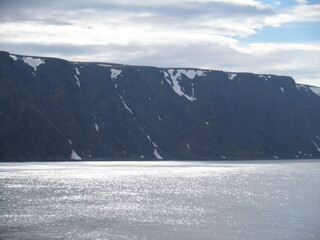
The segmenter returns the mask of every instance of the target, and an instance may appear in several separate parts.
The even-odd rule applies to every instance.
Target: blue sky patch
[[[284,42],[288,43],[307,42],[312,42],[319,41],[320,37],[320,24],[317,22],[297,22],[291,23],[284,24],[280,27],[276,27],[266,26],[260,31],[256,34],[248,36],[248,37],[240,40],[247,42]]]

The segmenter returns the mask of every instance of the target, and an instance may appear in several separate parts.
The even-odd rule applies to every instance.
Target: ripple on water
[[[69,239],[260,239],[319,239],[320,214],[320,194],[318,190],[320,163],[316,161],[279,162],[258,161],[260,162],[87,162],[65,163],[0,163],[1,200],[0,205],[0,238],[9,239],[50,239],[54,238]]]

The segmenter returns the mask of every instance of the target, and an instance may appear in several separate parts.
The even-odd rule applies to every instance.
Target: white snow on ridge
[[[264,78],[265,81],[268,81],[268,78],[271,78],[271,76],[259,75],[260,78]]]
[[[311,87],[310,85],[309,89],[313,92],[319,96],[320,96],[320,87]]]
[[[238,74],[232,73],[228,73],[228,78],[231,80],[233,80],[237,75]]]
[[[200,70],[188,70],[182,69],[176,70],[172,69],[168,69],[168,71],[163,71],[165,79],[173,89],[179,96],[183,96],[189,100],[191,101],[195,101],[196,99],[194,96],[194,87],[193,83],[191,84],[192,92],[192,96],[190,96],[184,93],[182,88],[179,84],[180,81],[182,77],[182,74],[192,80],[193,79],[197,76],[201,77],[202,76],[206,76],[206,71]]]
[[[98,66],[105,67],[112,67],[112,65],[104,64],[97,64]]]
[[[296,88],[299,90],[304,89],[306,91],[310,91],[310,90],[307,86],[300,84],[296,84]]]
[[[172,78],[173,76],[177,79],[181,79],[181,74],[183,74],[190,79],[194,79],[197,76],[201,77],[202,76],[206,76],[206,72],[202,70],[188,70],[182,69],[176,70],[176,74],[174,76],[173,74],[175,70],[173,69],[169,69],[168,71]]]
[[[154,154],[156,157],[156,158],[160,160],[164,158],[157,152],[157,149],[154,149]]]
[[[30,66],[34,68],[35,72],[36,71],[38,66],[42,64],[45,64],[45,61],[40,58],[27,57],[23,57],[23,61]]]
[[[202,70],[187,70],[179,69],[181,70],[177,70],[177,75],[181,76],[181,74],[183,74],[190,79],[194,79],[197,76],[206,76],[206,72]]]
[[[317,95],[320,96],[320,87],[310,86],[305,85],[301,84],[296,84],[297,89],[299,90],[304,89],[306,91],[311,91]]]
[[[12,54],[8,55],[15,61],[19,60],[18,59],[18,57],[14,55],[10,55]]]
[[[73,149],[71,155],[70,159],[75,160],[81,160],[82,159]]]
[[[111,70],[111,78],[113,79],[117,79],[117,78],[122,72],[122,70],[113,69],[109,69]]]

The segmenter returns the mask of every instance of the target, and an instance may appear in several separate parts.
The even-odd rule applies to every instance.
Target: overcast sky
[[[292,76],[297,82],[320,86],[320,0],[165,0],[55,0],[51,1],[37,0],[0,0],[0,49],[18,54],[58,57],[75,61],[95,61],[164,67],[193,67],[240,72],[266,73]]]

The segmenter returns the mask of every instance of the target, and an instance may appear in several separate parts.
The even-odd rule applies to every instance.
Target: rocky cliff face
[[[291,77],[269,75],[259,75],[248,73],[230,73],[221,71],[174,68],[170,69],[102,63],[87,63],[69,62],[61,59],[30,57],[0,52],[0,161],[19,160],[58,160],[129,159],[225,159],[320,158],[320,88],[296,84]]]

